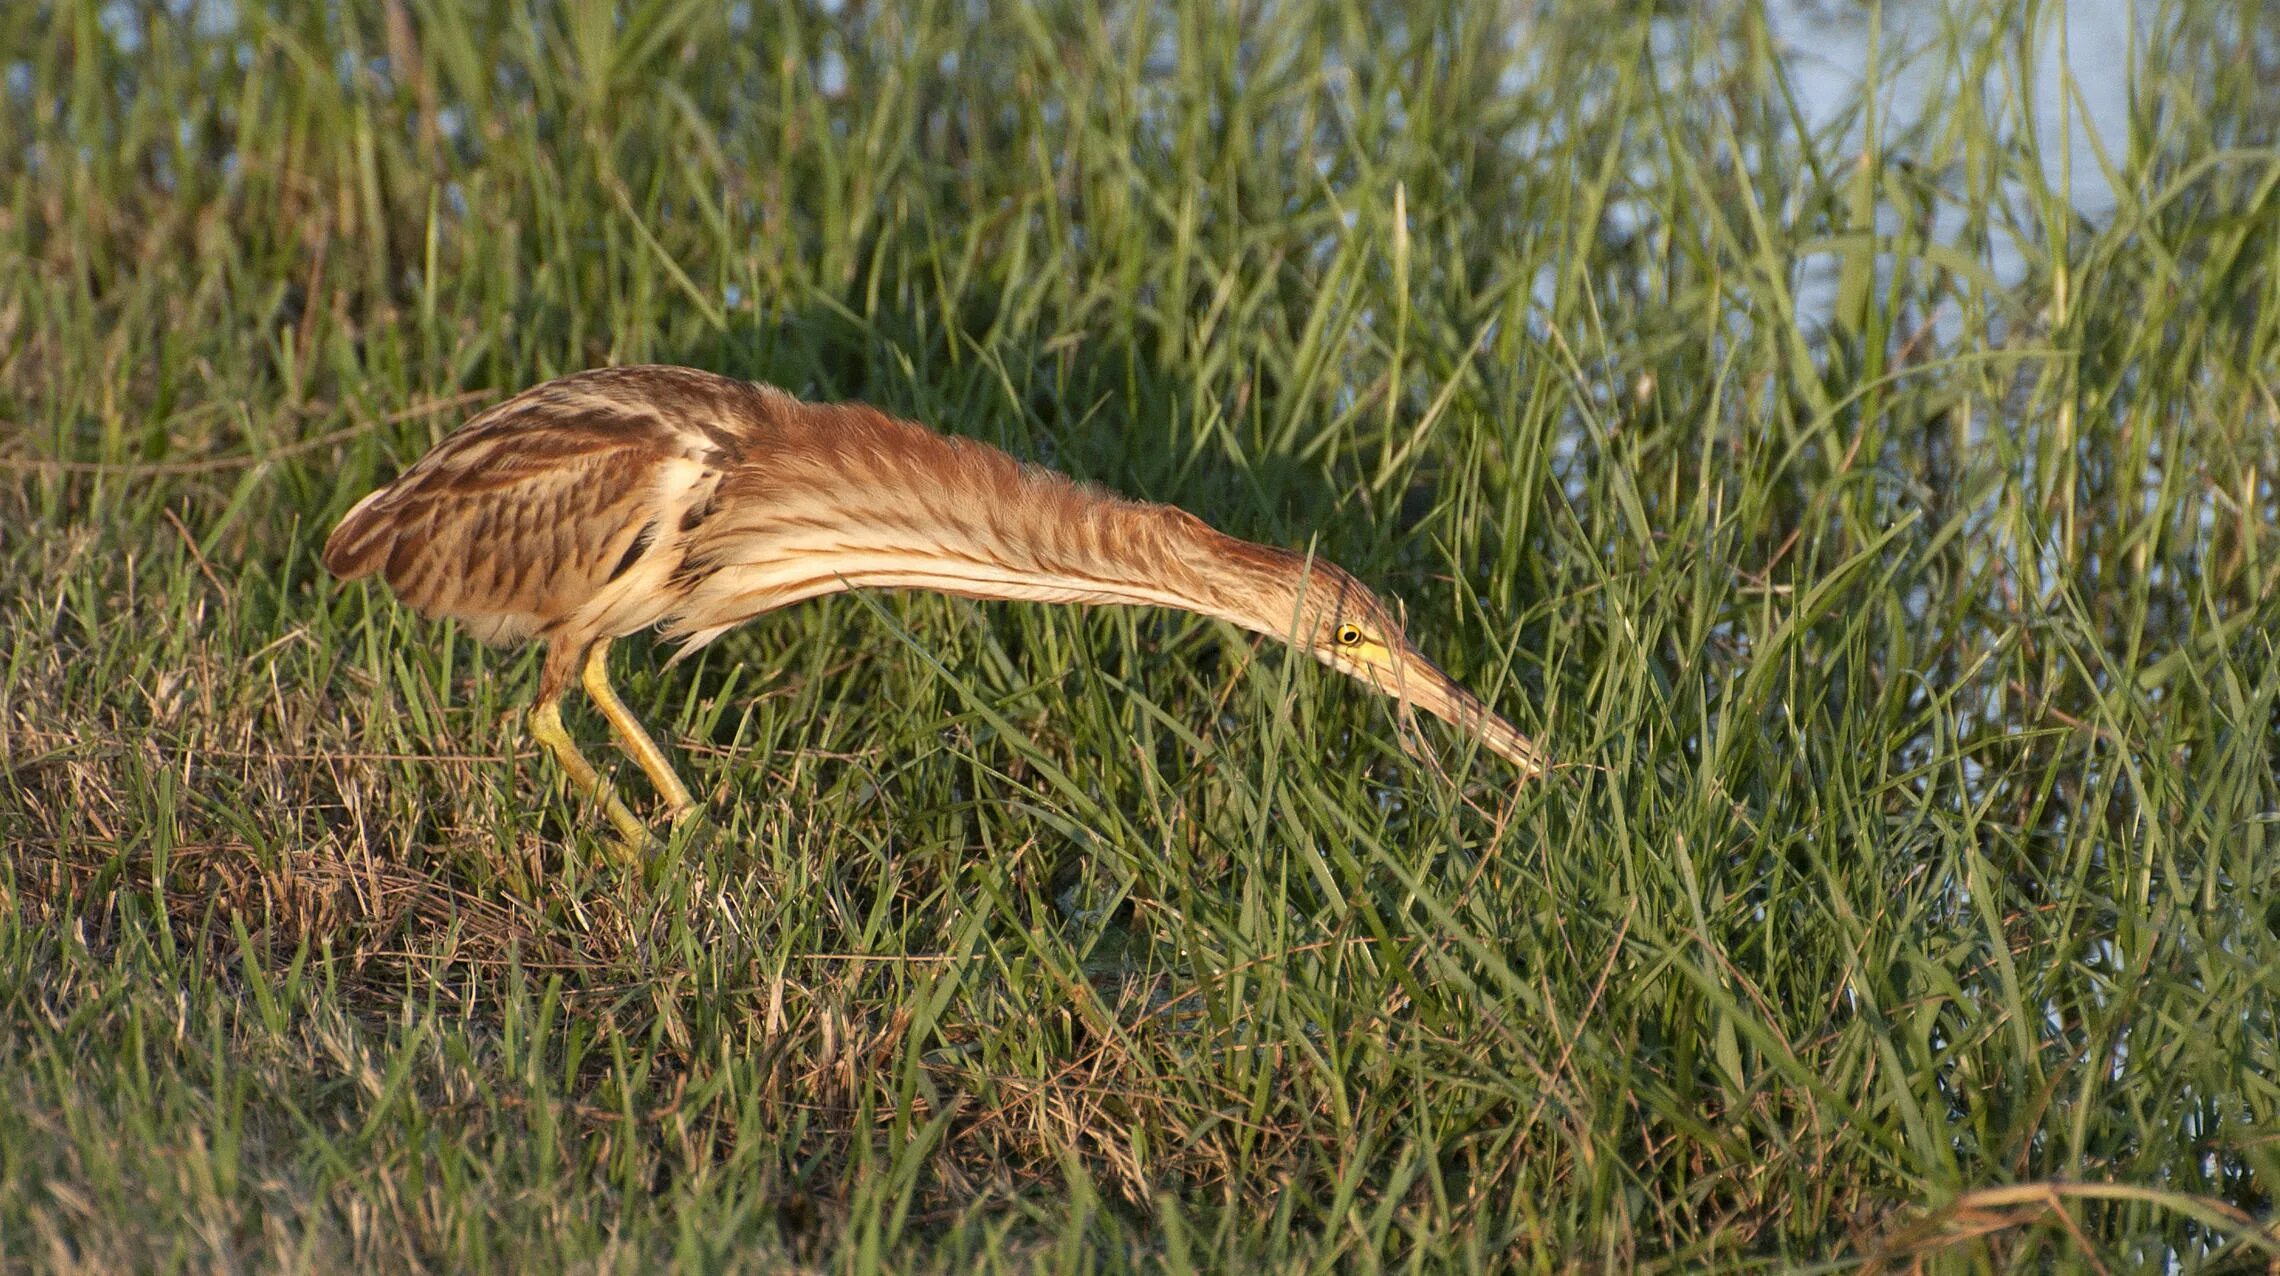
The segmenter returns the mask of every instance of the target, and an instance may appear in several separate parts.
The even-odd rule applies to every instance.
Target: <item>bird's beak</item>
[[[1387,666],[1370,672],[1381,689],[1405,705],[1420,707],[1477,739],[1531,778],[1545,773],[1547,762],[1534,743],[1459,684],[1415,648],[1397,640],[1398,646]]]

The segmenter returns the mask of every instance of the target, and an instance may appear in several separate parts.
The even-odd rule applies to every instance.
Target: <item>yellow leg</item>
[[[583,684],[589,697],[615,730],[621,747],[643,768],[667,806],[669,819],[677,826],[696,811],[696,802],[675,771],[667,757],[615,693],[609,681],[606,663],[610,640],[605,638],[591,646],[583,671]]]
[[[612,785],[584,758],[562,724],[557,699],[545,699],[532,709],[529,720],[533,735],[551,751],[573,785],[582,795],[597,800],[631,848],[637,850],[649,843],[649,829],[618,797]]]

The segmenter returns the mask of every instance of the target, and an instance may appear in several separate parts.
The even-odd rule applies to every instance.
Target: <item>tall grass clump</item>
[[[41,2],[0,10],[0,1268],[972,1269],[1725,1268],[2236,1270],[2280,1257],[2272,1194],[2280,1166],[2280,497],[2280,41],[2260,6],[2147,0],[2129,25],[2125,127],[2092,134],[2064,5],[1967,1],[1835,13],[1871,42],[1868,77],[1832,104],[1800,95],[1801,50],[1763,8],[1564,4],[990,5]],[[1388,707],[1277,647],[1186,615],[849,595],[768,616],[676,669],[636,651],[627,693],[696,780],[719,834],[623,872],[519,728],[536,665],[324,577],[314,551],[337,516],[482,404],[575,368],[654,359],[869,401],[1266,541],[1316,550],[1402,598],[1420,641],[1567,765],[1533,786],[1440,732],[1413,758]]]

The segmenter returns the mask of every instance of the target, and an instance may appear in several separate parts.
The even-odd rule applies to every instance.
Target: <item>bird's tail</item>
[[[373,573],[385,563],[394,542],[392,523],[375,503],[390,489],[383,488],[369,494],[352,507],[328,536],[321,557],[325,568],[341,581],[352,581]]]

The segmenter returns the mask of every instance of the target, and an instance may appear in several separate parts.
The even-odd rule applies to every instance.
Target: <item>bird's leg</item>
[[[559,709],[560,691],[543,695],[529,715],[531,732],[552,753],[575,788],[584,796],[597,800],[632,850],[649,844],[650,830],[618,797],[613,787],[582,754],[562,724]]]
[[[588,695],[614,728],[622,748],[641,766],[666,804],[669,818],[677,827],[697,810],[695,801],[665,755],[638,720],[616,695],[607,675],[607,653],[612,640],[603,637],[590,648],[583,670],[583,683]]]

